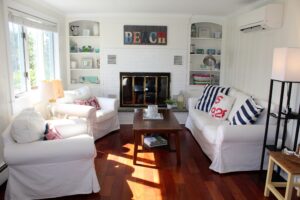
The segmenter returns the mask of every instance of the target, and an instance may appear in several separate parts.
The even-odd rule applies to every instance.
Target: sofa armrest
[[[51,111],[54,116],[57,114],[61,115],[70,116],[74,116],[86,118],[93,119],[91,118],[95,117],[96,109],[95,107],[82,105],[72,104],[63,104],[57,103],[51,105]]]
[[[101,109],[106,110],[113,110],[117,112],[118,110],[119,105],[119,101],[115,98],[99,97],[96,98],[98,99]]]
[[[234,126],[230,125],[220,125],[218,128],[217,132],[218,136],[217,141],[219,143],[226,142],[230,143],[239,142],[252,143],[250,142],[257,143],[263,143],[265,130],[265,125],[255,124],[253,125],[238,125]],[[270,125],[269,128],[268,141],[274,140],[274,135],[276,127],[277,126]]]
[[[30,165],[35,164],[56,163],[76,160],[83,159],[89,159],[93,157],[95,153],[94,141],[93,137],[86,134],[82,134],[77,136],[76,136],[65,139],[52,140],[46,141],[38,141],[30,143],[20,144],[17,143],[5,145],[4,152],[4,158],[5,162],[9,165]]]
[[[196,104],[198,100],[198,98],[192,97],[190,98],[188,98],[188,110],[193,109],[194,109],[194,107]]]

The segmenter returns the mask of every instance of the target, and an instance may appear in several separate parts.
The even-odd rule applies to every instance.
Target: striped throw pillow
[[[233,125],[239,125],[254,124],[257,119],[262,112],[264,108],[259,105],[256,104],[252,97],[249,97],[245,102],[237,111],[230,121],[230,124]]]
[[[202,111],[209,112],[212,106],[215,101],[217,94],[220,92],[226,95],[228,95],[230,88],[228,87],[223,87],[212,85],[206,85],[203,92],[202,96],[199,99],[196,105],[195,104],[195,109],[201,110]]]

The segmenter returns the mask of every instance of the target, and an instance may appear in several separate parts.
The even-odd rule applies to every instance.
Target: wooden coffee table
[[[175,116],[171,110],[164,109],[160,109],[159,112],[160,114],[161,112],[164,118],[163,120],[144,120],[143,117],[143,109],[135,109],[134,116],[133,124],[134,144],[134,153],[133,164],[136,164],[137,157],[137,153],[140,152],[144,152],[144,147],[143,150],[138,150],[138,146],[141,139],[141,143],[143,146],[143,142],[144,134],[151,133],[155,133],[164,134],[168,136],[168,139],[170,134],[174,134],[175,136],[175,143],[177,159],[177,163],[179,166],[181,161],[180,156],[180,144],[179,133],[182,129]],[[169,140],[168,143],[170,142]]]

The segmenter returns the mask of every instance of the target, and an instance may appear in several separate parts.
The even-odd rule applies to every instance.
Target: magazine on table
[[[149,147],[151,148],[154,147],[163,146],[168,145],[168,141],[166,139],[159,135],[154,135],[156,136],[146,136],[144,139],[144,144]]]

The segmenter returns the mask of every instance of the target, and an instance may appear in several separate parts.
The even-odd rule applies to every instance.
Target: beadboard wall
[[[276,2],[284,4],[284,14],[283,25],[280,29],[276,29],[265,31],[260,31],[245,33],[239,31],[238,22],[240,14],[234,15],[229,18],[226,25],[227,35],[225,47],[226,49],[225,62],[226,68],[224,78],[224,84],[232,86],[246,92],[251,95],[268,100],[269,89],[272,67],[272,63],[273,49],[277,47],[300,47],[300,25],[299,21],[300,17],[300,11],[299,13],[300,4],[300,0],[287,0],[283,1],[265,1],[264,4]],[[297,88],[294,88],[292,95],[291,102],[292,107],[296,111],[299,105],[299,92]],[[279,85],[276,83],[274,93],[274,101],[278,103],[279,99]],[[295,124],[289,123],[289,128],[290,132],[294,128]],[[250,7],[248,11],[256,8],[263,5],[255,5],[254,7]],[[293,137],[289,137],[288,140],[292,138]],[[246,10],[242,12],[248,12]],[[289,143],[292,141],[286,141]]]

